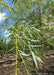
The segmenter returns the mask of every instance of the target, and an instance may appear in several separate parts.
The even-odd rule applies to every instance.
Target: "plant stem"
[[[41,45],[42,43],[42,52],[44,48],[44,40],[42,35]],[[45,56],[44,52],[41,53],[43,57]]]
[[[15,75],[17,75],[17,35],[16,38],[16,64]]]

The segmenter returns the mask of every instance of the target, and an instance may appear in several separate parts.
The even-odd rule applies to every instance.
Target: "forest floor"
[[[0,58],[0,75],[15,75],[15,64],[14,61],[15,61],[15,58],[14,57],[15,57],[14,54],[11,55],[11,54],[7,54],[7,55],[5,55],[2,57],[2,59]],[[54,50],[49,50],[49,51],[44,52],[45,53],[45,57],[44,58],[45,58],[45,64],[42,69],[39,70],[39,75],[54,75]],[[24,66],[23,62],[21,63],[20,67],[19,67],[21,72],[22,72],[22,75],[27,75],[27,73]],[[30,70],[30,69],[28,69],[30,73],[30,75],[38,75],[38,74]],[[31,60],[31,58],[30,57],[28,57],[29,60]],[[18,72],[18,75],[21,75],[21,74]],[[8,61],[8,62],[5,62]],[[13,59],[14,58],[14,60]],[[14,56],[14,57],[13,56]],[[32,62],[32,61],[31,62]],[[1,63],[2,63],[2,64]]]

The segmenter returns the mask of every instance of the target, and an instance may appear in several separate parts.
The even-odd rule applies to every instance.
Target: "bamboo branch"
[[[16,64],[15,75],[17,75],[17,35],[16,38]]]

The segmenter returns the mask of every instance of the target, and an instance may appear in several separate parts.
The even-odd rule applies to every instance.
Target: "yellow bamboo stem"
[[[16,64],[15,75],[17,75],[17,35],[16,38]]]
[[[25,65],[26,65],[25,62],[20,52],[19,49],[18,50],[20,56],[24,64]],[[26,68],[26,66],[25,66],[25,69],[26,69],[28,75],[29,75],[28,69]],[[18,47],[17,47],[18,48]]]
[[[42,36],[42,42],[41,40],[42,46],[42,51],[44,48],[44,38]],[[44,58],[45,56],[44,52],[43,51],[42,53],[41,53]],[[43,68],[45,72],[45,64],[43,64]]]
[[[41,41],[42,45],[42,51],[44,48],[44,41],[43,36]],[[45,56],[44,52],[40,53],[43,55],[41,56]]]
[[[24,59],[23,58],[20,52],[19,53],[21,58],[24,64],[25,66],[26,65]],[[28,68],[27,70],[26,66],[25,67],[25,68],[27,72],[28,75],[29,75]]]

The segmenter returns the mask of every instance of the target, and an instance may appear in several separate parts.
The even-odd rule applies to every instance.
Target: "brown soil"
[[[49,50],[51,51],[45,52],[45,64],[42,68],[42,69],[39,70],[40,75],[54,75],[54,51],[53,51]],[[3,62],[2,65],[0,63],[0,75],[15,75],[15,64],[13,62],[9,61],[8,60],[9,64],[8,62],[9,65],[4,65],[7,63],[4,64]],[[22,75],[28,75],[27,74],[27,73],[25,69],[25,67],[23,63],[21,63],[20,68],[19,66],[21,73],[22,71]],[[30,75],[36,75],[38,74],[34,72],[29,69],[28,69],[30,73]],[[18,75],[21,75],[19,72],[18,71]],[[4,56],[2,60],[5,59]],[[32,60],[30,58],[27,59]],[[12,56],[11,58],[13,58]],[[1,62],[1,58],[0,60]],[[6,59],[7,59],[7,58],[6,57]],[[15,61],[15,60],[14,59],[14,61]]]

